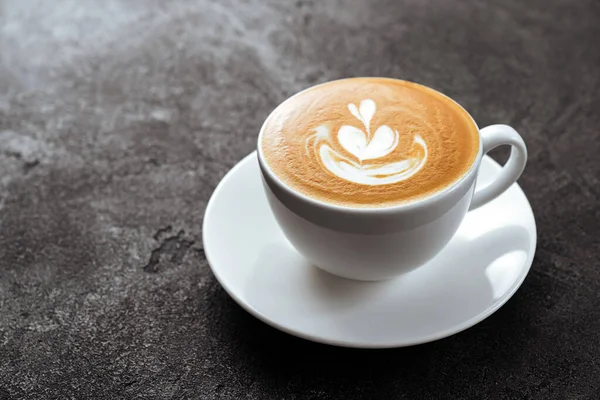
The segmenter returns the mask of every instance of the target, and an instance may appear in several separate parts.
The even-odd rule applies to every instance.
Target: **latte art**
[[[405,81],[381,78],[352,78],[322,84],[306,90],[286,100],[273,111],[264,124],[259,135],[259,151],[266,166],[290,189],[320,201],[350,207],[383,207],[415,201],[442,190],[455,182],[470,169],[479,151],[479,137],[476,125],[465,111],[451,99],[429,88]]]
[[[313,151],[317,152],[325,168],[338,177],[354,183],[366,185],[381,185],[395,183],[410,178],[422,168],[427,159],[427,147],[425,142],[419,135],[415,135],[412,145],[421,146],[422,152],[419,156],[380,164],[367,162],[371,160],[381,159],[390,154],[399,144],[399,132],[386,125],[380,125],[372,135],[370,127],[371,120],[376,110],[376,103],[370,99],[365,99],[360,104],[360,109],[353,103],[348,104],[348,110],[364,125],[364,131],[352,125],[342,125],[337,134],[337,141],[354,159],[345,156],[334,150],[329,142],[332,138],[329,129],[324,124],[316,128],[316,133],[307,139],[307,155],[310,156],[308,148],[312,142]]]

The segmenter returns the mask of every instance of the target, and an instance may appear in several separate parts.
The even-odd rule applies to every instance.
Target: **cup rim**
[[[479,127],[473,117],[460,103],[441,92],[428,86],[415,82],[403,79],[373,76],[355,76],[327,81],[306,88],[287,98],[276,106],[269,114],[261,126],[257,140],[257,152],[260,169],[278,188],[297,200],[332,211],[363,215],[388,213],[409,212],[435,203],[461,187],[463,183],[475,174],[482,158],[483,145]],[[468,170],[463,173],[459,178],[446,187],[427,196],[405,203],[386,206],[364,207],[355,207],[330,203],[313,198],[297,191],[285,184],[269,166],[265,158],[261,144],[265,127],[274,113],[280,106],[305,92],[330,83],[356,79],[371,79],[369,78],[406,82],[423,87],[438,94],[452,102],[465,112],[477,130],[479,141],[479,148],[476,156]]]

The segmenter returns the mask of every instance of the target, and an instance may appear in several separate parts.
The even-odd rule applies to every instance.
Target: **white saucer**
[[[364,348],[386,348],[413,345],[443,338],[466,329],[483,320],[498,309],[516,292],[530,269],[536,247],[536,229],[533,213],[526,197],[516,184],[494,201],[468,214],[452,241],[434,260],[412,272],[392,280],[381,282],[359,282],[336,277],[311,266],[287,242],[270,211],[262,186],[256,153],[252,153],[235,166],[221,181],[209,201],[204,219],[203,232],[204,249],[213,272],[220,283],[233,299],[254,316],[282,331],[307,339],[333,345]],[[479,180],[485,184],[500,171],[500,166],[486,155],[483,160]]]

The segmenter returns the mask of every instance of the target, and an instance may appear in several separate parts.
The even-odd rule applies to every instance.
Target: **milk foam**
[[[379,126],[373,135],[371,132],[371,121],[376,111],[376,103],[370,99],[361,100],[359,109],[352,103],[348,104],[348,110],[364,125],[364,130],[351,125],[342,125],[337,134],[337,142],[345,150],[352,155],[354,159],[341,154],[332,148],[330,142],[335,139],[331,137],[329,128],[325,124],[315,128],[315,134],[307,138],[307,155],[310,155],[309,150],[311,141],[314,150],[314,154],[319,156],[324,167],[339,178],[355,183],[365,185],[383,185],[400,182],[413,176],[426,164],[428,152],[426,142],[418,135],[414,135],[413,144],[422,148],[422,155],[400,160],[387,160],[383,163],[371,163],[367,161],[381,159],[394,151],[399,142],[399,132],[386,125]]]
[[[261,132],[259,146],[268,167],[290,188],[312,198],[335,204],[353,207],[382,207],[414,201],[441,190],[459,179],[473,164],[479,149],[479,138],[477,127],[468,114],[457,104],[440,93],[426,87],[405,81],[382,78],[350,78],[318,85],[291,97],[276,108],[265,123]]]

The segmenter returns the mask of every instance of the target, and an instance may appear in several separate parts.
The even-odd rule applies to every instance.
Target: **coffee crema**
[[[324,202],[351,207],[382,207],[402,204],[421,199],[444,189],[461,178],[473,164],[479,149],[479,137],[476,125],[466,111],[451,99],[432,89],[406,81],[384,78],[349,78],[312,87],[291,97],[276,108],[267,119],[261,131],[259,146],[269,169],[286,185],[297,192]]]

